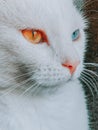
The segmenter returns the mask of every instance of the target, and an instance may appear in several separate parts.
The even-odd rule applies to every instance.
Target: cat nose
[[[63,62],[62,66],[68,68],[69,69],[71,74],[73,74],[75,71],[77,67],[80,63],[80,61],[78,61],[74,63],[70,63],[70,61],[68,61],[64,63]]]

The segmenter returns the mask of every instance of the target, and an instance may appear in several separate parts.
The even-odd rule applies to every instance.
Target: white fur
[[[85,35],[84,31],[85,25],[84,19],[82,17],[75,8],[73,4],[72,0],[52,0],[54,1],[46,0],[19,0],[21,1],[13,0],[1,0],[0,3],[0,79],[1,95],[3,94],[0,99],[0,130],[88,130],[88,120],[87,111],[84,93],[81,85],[78,79],[83,68],[83,60],[85,48]],[[48,46],[46,43],[35,45],[32,44],[25,39],[20,31],[20,30],[27,28],[41,29],[45,31],[48,37],[50,45]],[[27,97],[25,94],[28,89],[29,84],[25,82],[17,83],[16,79],[19,75],[16,78],[15,75],[19,70],[18,64],[25,64],[29,69],[31,73],[34,72],[30,80],[36,80],[37,82],[35,85],[31,83],[32,90],[31,88]],[[72,77],[68,68],[64,68],[61,64],[68,60],[70,60],[72,64],[80,60],[80,64],[77,68],[73,76]],[[79,28],[80,30],[81,36],[79,40],[75,42],[72,41],[71,36],[74,31]],[[5,92],[10,90],[11,88],[11,94]],[[12,92],[12,89],[15,89],[16,86],[16,90]],[[34,87],[36,87],[36,91],[34,91]]]

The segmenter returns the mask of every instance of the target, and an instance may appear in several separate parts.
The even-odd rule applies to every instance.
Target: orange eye
[[[23,31],[22,29],[22,33],[25,38],[26,39],[30,42],[34,44],[39,44],[40,43],[47,42],[48,44],[48,40],[46,35],[43,31],[39,30],[33,30],[35,29],[28,30],[30,29],[24,29]]]

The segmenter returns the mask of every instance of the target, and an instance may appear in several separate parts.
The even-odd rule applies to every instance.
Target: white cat
[[[88,116],[87,111],[86,100],[82,86],[78,79],[83,69],[83,62],[86,43],[86,37],[84,31],[85,27],[85,21],[83,17],[77,10],[74,5],[72,0],[18,0],[0,0],[0,96],[0,130],[89,130]]]

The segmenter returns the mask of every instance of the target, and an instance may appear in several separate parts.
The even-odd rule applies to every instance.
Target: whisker
[[[28,82],[29,82],[30,79],[23,81],[22,83],[15,86],[12,87],[14,88],[10,88],[5,91],[3,91],[3,95],[0,96],[5,96],[9,94],[14,91],[14,90],[19,88],[19,86],[21,90],[22,89],[21,86],[22,86]]]
[[[84,65],[93,66],[98,67],[98,63],[84,63]]]
[[[36,86],[39,84],[35,83],[32,85],[21,94],[20,96],[23,96],[24,95],[28,92],[33,88],[33,91],[37,90],[36,89],[35,85]],[[34,89],[34,87],[35,87],[35,88]]]
[[[89,89],[93,97],[95,96],[91,87],[89,81],[88,83],[88,79],[87,81],[83,76],[82,78],[80,78],[86,85]]]
[[[98,75],[94,72],[92,70],[84,69],[84,71],[88,72],[94,75],[98,78]]]
[[[97,84],[97,82],[96,78],[91,75],[90,73],[83,71],[82,73],[86,74],[87,75],[93,79],[95,82],[97,87],[98,82]]]
[[[15,77],[5,81],[4,83],[1,83],[1,86],[6,86],[7,83],[18,79],[24,77],[29,74],[29,75],[34,74],[32,73],[36,71],[32,71],[27,73],[26,73]]]
[[[33,96],[37,96],[35,95],[38,94],[39,90],[40,89],[38,89],[40,85],[39,84],[35,84],[37,85],[33,87],[36,87],[32,89],[32,86],[30,89],[34,91],[30,91],[29,89],[31,96],[33,93]],[[27,94],[29,93],[27,93],[26,96],[29,96]]]
[[[95,85],[93,87],[97,94],[98,92],[96,91],[98,91],[97,87],[95,86],[97,86],[96,82],[93,81],[92,78],[91,78],[87,76],[89,74],[86,75],[82,73],[81,75],[88,79],[91,84],[92,82],[92,85]]]

